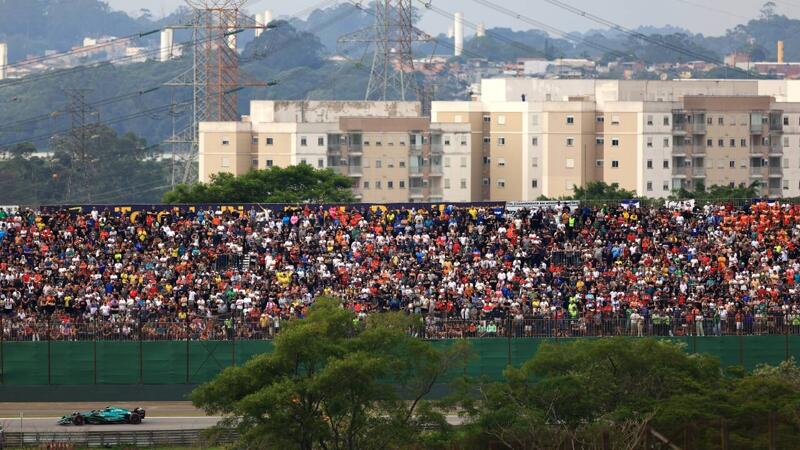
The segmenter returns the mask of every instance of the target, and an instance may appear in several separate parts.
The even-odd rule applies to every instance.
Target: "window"
[[[464,168],[467,167],[467,157],[461,157],[460,160],[460,167]]]
[[[731,148],[735,148],[736,146],[736,139],[730,139],[730,143],[729,143]]]
[[[506,163],[505,159],[503,158],[499,158],[498,157],[497,162],[498,167],[505,167]]]
[[[467,187],[467,180],[462,178],[460,181],[460,188],[462,189],[466,189]]]
[[[490,179],[488,178],[483,178],[483,180],[482,180],[484,185],[489,185],[490,183]]]
[[[743,138],[744,139],[740,139],[740,147],[746,147],[748,146],[747,141],[747,139]]]
[[[490,157],[484,155],[483,160],[484,165],[486,165],[490,163],[491,159]]]
[[[789,118],[788,116],[784,116],[783,119],[783,124],[784,126],[788,126],[789,124]]]
[[[537,179],[533,179],[531,182],[531,187],[535,189],[538,188],[538,181]]]
[[[670,117],[668,116],[664,116],[663,119],[663,125],[665,126],[669,126],[670,124]]]
[[[782,182],[782,186],[784,190],[788,190],[789,188],[789,180],[783,180]]]
[[[574,138],[567,138],[566,141],[566,145],[570,147],[574,146]]]
[[[501,146],[505,145],[506,141],[507,140],[503,137],[499,137],[498,140],[497,144]]]
[[[653,161],[650,159],[648,159],[647,162],[647,169],[653,169]]]
[[[724,117],[720,116],[719,118],[718,116],[718,125],[724,125]]]
[[[567,116],[566,119],[566,123],[569,125],[574,125],[575,121],[574,116]]]
[[[387,167],[390,168],[394,168],[394,160],[392,159],[388,159],[386,160],[387,164]]]
[[[565,190],[569,191],[573,191],[575,187],[575,182],[572,180],[566,180],[565,183]]]
[[[665,191],[669,191],[669,184],[668,182],[664,182],[662,186],[662,190]]]
[[[401,189],[405,189],[406,185],[405,186],[405,181],[401,181],[403,180],[399,181],[399,188]]]
[[[649,181],[647,183],[647,191],[653,191],[653,183]]]
[[[790,145],[790,141],[789,137],[784,137],[783,140],[783,147],[789,147]]]
[[[769,138],[767,137],[762,137],[762,146],[768,146],[769,144]]]
[[[653,117],[652,115],[648,115],[647,118],[647,124],[648,126],[652,126],[653,124]]]
[[[369,181],[364,181],[363,184],[363,189],[369,189],[370,185]]]
[[[491,121],[491,116],[486,115],[482,117],[484,118],[483,119],[484,123],[490,123]]]
[[[258,145],[259,140],[258,137],[252,137],[251,143],[254,145]]]
[[[614,125],[619,125],[620,121],[620,120],[619,116],[613,115],[612,114],[611,124]]]
[[[730,162],[729,160],[729,167],[731,168],[735,168],[735,160],[731,160]]]
[[[446,146],[450,146],[451,144],[450,138],[448,137],[447,136],[444,140],[444,145]]]
[[[271,146],[274,144],[274,141],[272,137],[268,137],[267,139],[266,137],[266,145]]]
[[[713,117],[709,116],[707,118],[707,124],[709,125],[713,125]]]
[[[317,163],[318,168],[324,168],[324,159],[318,159],[318,165]]]
[[[251,162],[251,166],[254,168],[258,168],[258,159],[252,159]]]
[[[646,144],[648,148],[652,148],[653,146],[653,139],[652,137],[648,137],[647,139],[647,143]]]
[[[317,145],[321,147],[325,145],[325,138],[323,137],[318,137],[318,143]]]
[[[533,157],[532,160],[532,167],[538,167],[538,157]]]
[[[230,158],[228,157],[222,157],[221,160],[221,167],[226,168],[230,167]]]
[[[483,137],[483,143],[485,144],[489,144],[490,142],[490,137]]]
[[[784,158],[783,161],[783,168],[789,168],[789,160],[786,158]]]
[[[706,146],[710,148],[711,147],[713,147],[713,139],[707,139]]]
[[[387,189],[392,189],[394,188],[394,184],[393,181],[387,181]]]
[[[719,146],[717,147],[723,148],[724,146],[724,139],[718,139],[717,145]]]
[[[229,145],[230,143],[230,142],[229,138],[225,137],[223,137],[222,140],[222,145],[225,146]]]
[[[669,160],[666,159],[662,161],[662,167],[665,169],[669,169],[670,164]]]
[[[498,179],[496,183],[497,184],[497,188],[501,189],[505,188],[505,186],[506,184],[504,179]]]
[[[273,165],[273,160],[268,160],[270,159],[266,160],[266,167],[272,167]]]
[[[611,146],[614,147],[619,147],[620,143],[620,139],[618,138],[612,138],[611,142]]]
[[[595,161],[597,169],[598,168],[602,168],[604,164],[604,161],[601,159]]]
[[[670,146],[670,139],[668,138],[663,138],[663,147],[665,148],[669,148]]]
[[[375,168],[378,169],[382,168],[382,161],[380,160],[375,160]]]
[[[300,144],[302,147],[306,147],[307,145],[307,138],[305,137],[301,137]]]
[[[366,157],[363,157],[362,160],[362,167],[367,168],[371,167],[370,166],[370,159]]]
[[[444,188],[446,189],[450,189],[450,180],[449,178],[445,178],[444,181]]]
[[[366,146],[371,146],[370,141],[365,139],[363,142],[363,145]]]
[[[504,115],[500,115],[497,117],[497,121],[499,125],[505,125],[506,121],[506,117]]]
[[[381,181],[375,181],[375,189],[380,190],[381,188]]]
[[[538,126],[539,122],[538,119],[538,115],[534,114],[535,115],[531,115],[531,125],[536,126]]]
[[[565,162],[566,164],[566,168],[574,168],[575,166],[575,160],[571,158],[567,158]]]
[[[596,140],[596,145],[604,145],[604,138],[602,137],[597,137]]]
[[[449,168],[450,166],[450,159],[449,157],[445,157],[443,160],[443,165],[445,168]]]
[[[305,159],[301,159],[300,164],[305,165],[307,165],[307,160]]]
[[[596,116],[596,123],[601,124],[605,123],[604,122],[604,116],[600,115]]]
[[[532,140],[532,146],[538,146],[538,137],[533,137]]]
[[[463,146],[467,146],[468,144],[467,136],[466,135],[462,135],[461,137],[460,135],[460,145]]]
[[[406,165],[405,161],[402,160],[398,162],[400,168],[405,168],[406,166]]]
[[[612,168],[619,168],[619,161],[617,160],[612,160]]]
[[[382,147],[382,142],[383,141],[379,140],[376,139],[375,145],[380,147],[381,145]]]

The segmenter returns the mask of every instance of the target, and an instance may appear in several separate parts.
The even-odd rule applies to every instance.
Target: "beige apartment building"
[[[574,187],[593,181],[616,183],[645,197],[668,197],[675,189],[717,185],[744,186],[758,180],[764,196],[800,196],[800,82],[769,80],[685,80],[673,81],[555,80],[502,78],[482,80],[479,93],[470,101],[433,102],[430,117],[422,117],[420,105],[413,102],[335,102],[252,101],[250,114],[238,122],[201,124],[200,172],[202,182],[219,172],[244,173],[252,169],[306,163],[319,168],[331,168],[352,178],[356,195],[363,202],[512,201],[572,195]]]

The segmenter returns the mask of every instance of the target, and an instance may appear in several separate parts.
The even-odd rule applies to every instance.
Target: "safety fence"
[[[725,320],[709,317],[652,315],[647,317],[512,318],[500,316],[476,319],[461,319],[449,317],[442,313],[434,313],[416,316],[418,325],[409,328],[409,334],[427,339],[494,338],[507,337],[518,338],[543,337],[666,336],[800,335],[800,317],[777,315],[748,315],[737,317],[730,314]],[[150,341],[205,341],[272,340],[292,320],[275,317],[250,319],[242,316],[181,320],[141,320],[133,316],[114,316],[89,320],[77,320],[65,317],[48,320],[21,320],[0,316],[0,346],[4,342],[17,342]]]
[[[43,448],[57,448],[72,449],[92,447],[108,448],[113,447],[144,447],[206,444],[208,440],[203,429],[118,431],[109,429],[101,431],[28,432],[0,432],[0,448],[24,448],[28,447]],[[216,433],[211,437],[214,444],[224,444],[233,442],[237,436],[234,430]],[[62,444],[57,446],[53,444]]]

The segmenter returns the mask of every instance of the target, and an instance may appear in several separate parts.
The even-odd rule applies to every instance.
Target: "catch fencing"
[[[24,448],[28,447],[45,448],[54,444],[61,444],[58,448],[82,448],[97,447],[101,448],[118,447],[144,447],[205,444],[208,440],[204,434],[206,430],[196,429],[183,429],[181,430],[146,430],[124,431],[111,430],[97,431],[41,432],[12,432],[0,433],[0,448]],[[212,435],[212,442],[219,444],[232,443],[238,435],[233,431],[226,431]]]

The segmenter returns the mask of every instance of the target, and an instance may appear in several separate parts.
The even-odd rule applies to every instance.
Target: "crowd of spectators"
[[[432,338],[479,336],[537,336],[758,333],[800,332],[800,206],[761,202],[740,207],[714,205],[692,208],[641,208],[629,205],[507,211],[499,207],[422,205],[416,209],[302,207],[283,211],[183,210],[125,213],[94,209],[85,214],[72,212],[0,211],[0,313],[4,339],[187,339],[267,338],[276,335],[285,321],[303,318],[314,299],[324,295],[340,298],[359,320],[383,311],[400,311],[419,316],[422,326],[413,332]]]

